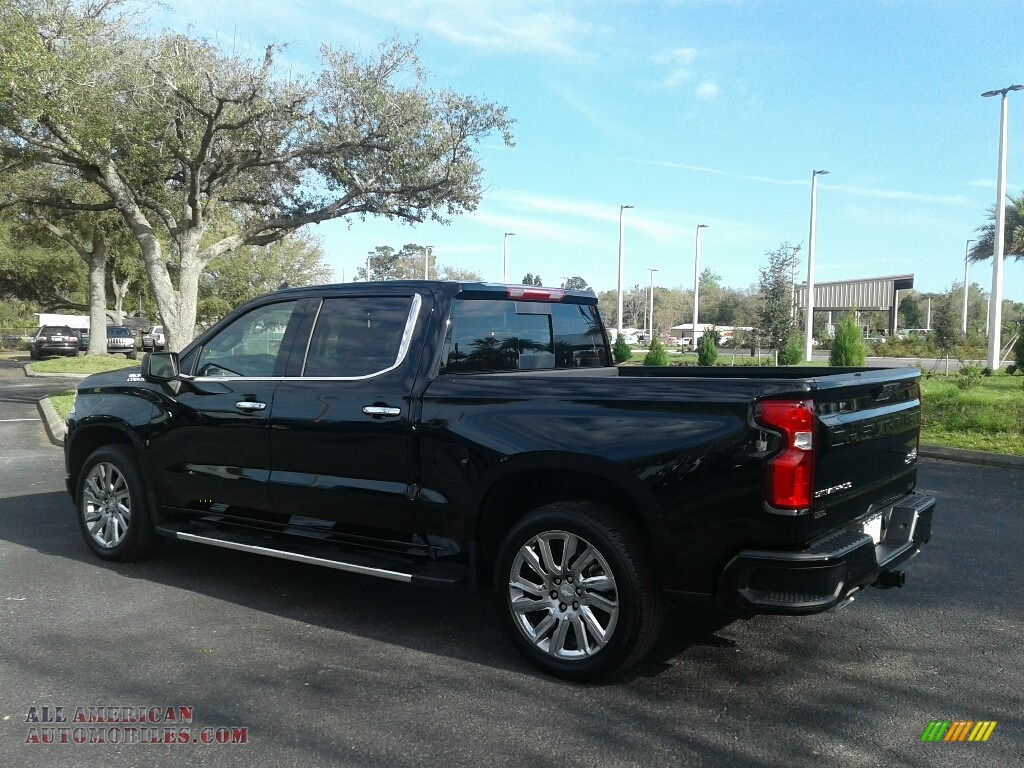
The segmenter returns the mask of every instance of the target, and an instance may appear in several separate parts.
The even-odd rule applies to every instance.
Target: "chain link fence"
[[[7,351],[23,351],[28,350],[31,342],[38,330],[38,326],[30,325],[24,325],[22,326],[6,326],[0,327],[0,350]]]

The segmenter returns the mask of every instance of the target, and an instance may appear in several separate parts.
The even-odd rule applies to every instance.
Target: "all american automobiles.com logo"
[[[248,728],[233,726],[198,726],[193,723],[194,706],[88,706],[66,707],[55,704],[29,707],[25,721],[28,726],[25,744],[69,744],[73,745],[122,744],[163,744],[226,745],[248,743]]]

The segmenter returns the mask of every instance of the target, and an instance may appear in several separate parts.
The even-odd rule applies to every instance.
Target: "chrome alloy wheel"
[[[110,549],[119,545],[127,534],[131,518],[131,497],[125,476],[117,466],[108,462],[100,462],[93,466],[84,482],[82,494],[82,515],[89,534],[99,546]]]
[[[518,551],[509,573],[508,596],[516,626],[537,649],[552,657],[567,660],[582,660],[594,656],[611,640],[619,615],[618,595],[614,575],[605,557],[588,541],[572,533],[564,531],[547,531],[530,538]]]

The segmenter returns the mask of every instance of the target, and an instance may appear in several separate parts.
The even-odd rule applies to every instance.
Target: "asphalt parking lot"
[[[143,564],[104,564],[90,555],[79,534],[63,484],[63,459],[38,420],[37,397],[66,385],[60,380],[25,379],[13,364],[0,362],[0,762],[12,766],[683,766],[1020,766],[1024,757],[1024,601],[1020,589],[1024,543],[1024,471],[924,459],[918,487],[939,497],[932,542],[910,567],[903,590],[870,590],[846,609],[809,618],[760,617],[740,622],[706,611],[673,605],[654,657],[637,670],[601,685],[573,685],[544,677],[522,662],[503,635],[485,595],[438,592],[280,561],[174,542]],[[141,712],[161,717],[148,735],[172,731],[180,744],[112,744],[33,743],[33,736],[73,731],[74,723],[51,723],[57,707],[70,722],[77,708],[103,707],[123,718]],[[997,722],[985,743],[923,743],[920,737],[932,720]],[[216,743],[217,735],[245,734],[245,744]],[[205,729],[214,736],[210,745],[194,739]]]

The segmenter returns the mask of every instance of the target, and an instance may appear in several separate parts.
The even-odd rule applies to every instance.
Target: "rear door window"
[[[398,365],[408,348],[409,332],[419,305],[419,297],[397,296],[378,296],[374,297],[349,296],[324,299],[319,311],[310,341],[303,373],[304,377],[349,378],[368,377],[391,369]]]
[[[522,370],[607,366],[606,343],[596,306],[591,305],[468,299],[454,301],[441,360],[441,372]]]

